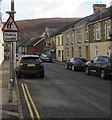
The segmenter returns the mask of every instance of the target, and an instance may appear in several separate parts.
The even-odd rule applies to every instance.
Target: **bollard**
[[[13,79],[10,79],[9,86],[8,87],[9,91],[9,95],[8,102],[12,102],[13,96]]]

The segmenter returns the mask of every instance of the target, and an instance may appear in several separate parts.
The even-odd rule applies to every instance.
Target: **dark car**
[[[41,56],[40,57],[43,62],[52,62],[52,58],[51,55],[47,54],[41,54]]]
[[[86,65],[86,70],[85,71],[87,75],[92,74],[90,73],[95,73],[101,76],[102,80],[103,79],[107,76],[109,75],[110,77],[110,74],[112,78],[112,57],[106,56],[96,56],[96,57],[92,59],[92,60],[87,62]]]
[[[40,75],[41,78],[44,78],[44,67],[40,58],[38,55],[24,55],[22,56],[21,56],[18,62],[19,62],[17,68],[16,73],[17,71],[17,77],[20,78],[23,76],[21,75],[36,75],[34,76]]]
[[[72,69],[73,71],[78,70],[85,70],[85,68],[87,60],[84,58],[72,58],[68,60],[65,62],[65,68],[68,69]]]

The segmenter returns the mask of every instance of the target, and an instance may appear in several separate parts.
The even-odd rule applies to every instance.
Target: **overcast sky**
[[[106,4],[108,8],[110,5],[111,0],[14,0],[15,2],[15,9],[16,13],[15,18],[17,20],[31,19],[44,18],[61,17],[65,18],[80,17],[84,17],[89,15],[93,13],[92,8],[93,4],[95,4],[99,3]],[[1,9],[1,11],[3,15],[2,17],[3,21],[6,21],[8,17],[8,14],[7,16],[6,11],[10,11],[10,4],[11,0],[2,0]]]

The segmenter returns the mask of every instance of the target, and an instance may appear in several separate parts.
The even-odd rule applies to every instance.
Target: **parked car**
[[[40,58],[38,55],[24,55],[20,57],[18,65],[16,72],[17,72],[17,77],[20,78],[23,76],[21,75],[36,75],[34,76],[40,75],[41,78],[44,78],[44,67]]]
[[[65,68],[68,69],[72,69],[73,71],[78,70],[85,70],[85,68],[87,60],[84,58],[72,58],[68,60],[65,62]]]
[[[51,55],[47,54],[41,54],[41,56],[40,57],[43,62],[52,62],[52,58]]]
[[[111,75],[112,78],[112,57],[106,56],[96,56],[96,57],[92,59],[92,60],[87,62],[86,65],[86,70],[85,71],[87,75],[92,74],[90,73],[95,73],[99,75],[100,75],[100,76],[103,80],[106,76]]]

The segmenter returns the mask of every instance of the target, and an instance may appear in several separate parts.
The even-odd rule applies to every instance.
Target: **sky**
[[[110,5],[111,0],[14,0],[15,2],[15,9],[16,13],[15,16],[15,20],[23,20],[30,19],[47,18],[51,18],[56,17],[67,18],[84,17],[92,14],[93,12],[93,7],[92,9],[93,4],[95,4],[99,3],[106,4],[108,8]],[[3,16],[2,17],[3,22],[4,22],[8,19],[9,15],[5,13],[7,12],[5,11],[10,11],[11,7],[10,9],[11,0],[2,0],[1,7],[1,11]]]

